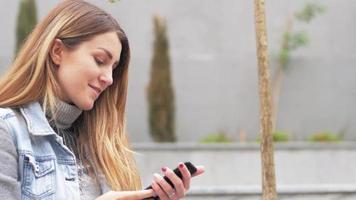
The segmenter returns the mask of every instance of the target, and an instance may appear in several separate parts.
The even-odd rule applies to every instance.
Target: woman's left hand
[[[199,175],[203,173],[204,173],[204,167],[202,166],[197,166],[197,172],[196,172],[192,175],[191,175],[186,166],[182,163],[180,163],[178,168],[182,174],[182,179],[179,178],[172,170],[167,167],[163,167],[162,170],[163,174],[170,179],[174,186],[174,189],[161,175],[157,174],[154,174],[154,179],[151,186],[155,193],[160,199],[161,200],[178,200],[184,197],[189,189],[190,187],[190,182],[192,177]]]

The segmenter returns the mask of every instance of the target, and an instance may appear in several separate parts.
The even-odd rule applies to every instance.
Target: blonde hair
[[[136,190],[141,189],[141,183],[133,154],[130,149],[128,140],[125,130],[125,109],[127,96],[128,74],[128,68],[130,57],[130,51],[127,37],[115,19],[104,11],[93,5],[81,0],[65,0],[60,3],[39,23],[28,37],[9,70],[0,81],[0,107],[17,107],[35,101],[43,101],[43,109],[55,110],[55,92],[58,86],[54,73],[55,65],[49,55],[53,42],[56,38],[61,39],[66,46],[74,48],[82,42],[89,40],[96,35],[108,32],[116,32],[121,43],[122,47],[119,64],[113,72],[114,83],[105,90],[97,100],[90,111],[84,111],[75,123],[75,127],[79,134],[78,142],[81,158],[85,158],[85,148],[89,151],[92,167],[104,174],[107,182],[113,190]]]

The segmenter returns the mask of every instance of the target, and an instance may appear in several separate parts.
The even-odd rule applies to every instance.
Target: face
[[[61,40],[57,39],[55,41],[51,53],[52,60],[57,65],[56,74],[59,84],[60,90],[57,95],[61,100],[76,105],[79,109],[88,110],[92,109],[95,101],[105,89],[113,83],[113,70],[118,64],[122,47],[116,32],[110,32],[95,36],[90,40],[80,44],[74,49],[69,49],[65,47]]]

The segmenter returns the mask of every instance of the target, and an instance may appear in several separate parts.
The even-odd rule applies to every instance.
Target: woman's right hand
[[[147,190],[131,191],[110,191],[102,195],[95,199],[96,200],[140,200],[154,196],[155,196],[155,194],[153,190],[151,189]]]

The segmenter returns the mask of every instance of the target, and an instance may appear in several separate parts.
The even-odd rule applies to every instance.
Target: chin
[[[86,102],[79,102],[81,103],[77,104],[77,107],[83,110],[91,110],[93,108],[94,104],[94,102],[90,101]]]

